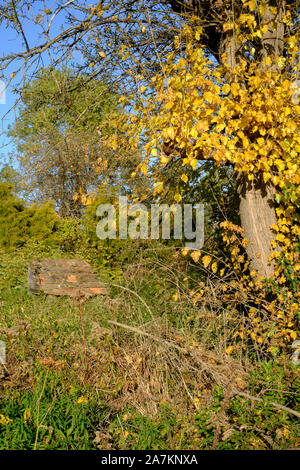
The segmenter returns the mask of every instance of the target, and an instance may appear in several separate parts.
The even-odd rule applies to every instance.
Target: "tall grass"
[[[100,279],[108,284],[109,295],[91,298],[79,305],[78,301],[28,293],[26,275],[29,260],[37,256],[36,250],[22,250],[11,253],[2,253],[0,261],[1,270],[0,291],[1,298],[0,339],[6,342],[8,364],[0,372],[0,449],[285,449],[299,446],[299,374],[287,355],[279,359],[259,358],[254,348],[239,341],[235,335],[239,322],[222,304],[216,285],[212,286],[212,296],[204,301],[195,301],[193,278],[193,271],[175,257],[145,251],[138,259],[124,270],[116,269],[105,270],[95,263]],[[225,352],[234,339],[236,346],[233,355]]]

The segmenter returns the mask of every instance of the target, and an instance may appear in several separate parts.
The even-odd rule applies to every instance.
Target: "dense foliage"
[[[300,352],[299,329],[299,117],[299,2],[295,0],[149,0],[119,0],[55,2],[50,10],[41,2],[17,2],[6,0],[0,7],[0,24],[13,28],[26,47],[0,57],[0,72],[16,66],[9,80],[19,84],[20,100],[16,118],[8,133],[16,145],[21,174],[7,165],[0,174],[0,338],[7,346],[7,364],[0,368],[0,449],[285,449],[299,446],[299,372]],[[114,213],[119,216],[118,198],[121,194],[128,196],[128,206],[142,202],[147,209],[152,204],[205,204],[205,238],[203,248],[189,251],[183,240],[97,238],[98,204],[112,204]],[[85,258],[109,289],[106,297],[64,299],[30,294],[27,290],[27,268],[32,258]],[[25,26],[33,17],[35,31],[41,33],[41,42],[30,49]],[[51,57],[52,67],[39,68],[45,53]],[[58,17],[63,18],[59,34],[51,28]],[[176,223],[171,217],[171,236]]]

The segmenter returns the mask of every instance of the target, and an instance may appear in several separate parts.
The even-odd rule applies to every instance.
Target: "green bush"
[[[20,247],[25,245],[30,239],[41,240],[49,239],[58,228],[59,218],[51,202],[46,202],[39,206],[35,204],[31,206],[26,206],[24,202],[16,197],[14,193],[12,184],[5,182],[0,182],[0,246],[8,248],[11,247]]]

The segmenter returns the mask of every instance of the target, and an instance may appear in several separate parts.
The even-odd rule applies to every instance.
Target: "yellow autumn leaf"
[[[196,139],[198,137],[198,133],[196,128],[194,127],[193,127],[190,132],[190,137],[194,139]]]
[[[146,164],[144,162],[143,165],[141,167],[141,171],[143,175],[147,175],[148,169]]]
[[[222,93],[224,94],[228,94],[231,90],[231,88],[229,84],[224,84],[222,88]]]
[[[297,336],[297,332],[296,331],[292,331],[291,330],[290,335],[293,340],[296,340]]]
[[[212,103],[214,98],[213,94],[209,91],[207,92],[205,92],[203,96],[204,100],[208,102],[208,103]]]
[[[194,170],[196,170],[197,164],[197,159],[194,158],[190,160],[190,164]]]
[[[233,29],[233,25],[234,26],[232,22],[227,22],[223,24],[223,32],[226,32]]]
[[[201,32],[203,32],[201,30],[197,30],[195,34],[195,38],[196,40],[200,40],[201,36]]]
[[[196,126],[198,133],[201,132],[201,133],[207,131],[209,129],[209,125],[207,120],[199,120],[196,125]]]
[[[286,60],[284,57],[278,57],[277,59],[277,63],[280,70],[284,68]]]
[[[216,273],[218,268],[217,262],[214,262],[211,267],[213,273]]]
[[[162,155],[161,157],[160,155],[160,161],[162,165],[164,165],[168,163],[170,159],[166,156]]]
[[[181,253],[183,256],[187,256],[189,250],[187,250],[189,249],[185,247],[181,249]]]
[[[231,88],[231,89],[233,96],[237,96],[239,93],[240,87],[238,83],[232,83]]]
[[[181,180],[186,183],[188,182],[188,176],[186,174],[182,174],[181,176]]]
[[[205,268],[207,268],[211,262],[212,261],[212,257],[208,255],[206,255],[202,257],[202,262]]]
[[[230,355],[233,351],[234,347],[233,349],[233,346],[228,346],[226,349],[226,354]]]
[[[161,193],[163,191],[164,187],[164,183],[160,181],[161,182],[157,182],[155,186],[155,189],[157,193]]]
[[[256,9],[257,1],[255,0],[250,0],[248,4],[251,11],[254,11]]]
[[[77,401],[78,404],[84,403],[88,403],[88,401],[89,401],[87,397],[82,395],[82,396],[79,397]]]
[[[261,30],[262,34],[266,34],[267,33],[269,28],[267,24],[265,26],[264,24],[261,28]]]
[[[167,137],[168,137],[172,140],[174,140],[175,136],[175,131],[173,127],[169,127],[166,131]]]
[[[192,252],[191,255],[192,258],[195,263],[197,263],[200,257],[201,253],[201,251],[200,250],[196,250]]]
[[[280,242],[284,242],[285,241],[285,237],[284,234],[280,233],[276,236],[276,240]]]

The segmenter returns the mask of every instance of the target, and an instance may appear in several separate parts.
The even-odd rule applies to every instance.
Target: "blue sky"
[[[5,135],[8,125],[12,123],[19,109],[14,106],[18,96],[13,90],[22,77],[22,72],[17,74],[12,83],[10,83],[6,89],[5,95],[5,104],[0,103],[0,167],[7,162],[10,154],[15,154],[15,149],[13,145]],[[25,46],[22,42],[22,38],[11,28],[4,29],[3,23],[0,28],[0,56],[25,50]],[[39,28],[32,19],[23,25],[26,37],[30,47],[32,47],[44,41],[44,38],[39,38],[38,33]],[[51,38],[61,32],[60,28],[64,19],[64,15],[62,11],[55,19],[52,25],[51,32]],[[17,63],[13,63],[5,71],[4,83],[7,83],[11,75],[18,67]],[[33,3],[35,6],[31,14],[34,19],[38,13],[38,7],[42,4],[38,1]],[[45,66],[49,65],[49,57],[44,53],[41,65]],[[16,162],[12,161],[13,165],[16,166]],[[43,9],[45,5],[43,1]],[[51,5],[53,8],[53,1]]]
[[[0,146],[1,164],[6,161],[9,152],[13,151],[13,145],[7,145],[8,141],[4,134],[4,133],[7,128],[8,124],[12,122],[14,118],[14,114],[12,110],[5,118],[6,113],[12,108],[16,97],[12,92],[12,86],[8,86],[5,92],[5,104],[1,103],[0,106],[0,118],[1,122],[0,135]],[[0,52],[1,56],[10,52],[16,51],[17,46],[19,50],[19,40],[16,40],[16,33],[11,29],[4,29],[3,26],[0,30]],[[7,79],[14,70],[14,66],[10,66],[5,73],[4,84],[7,84]]]

